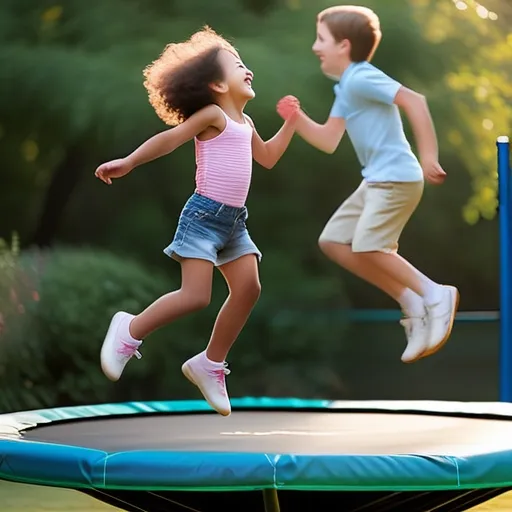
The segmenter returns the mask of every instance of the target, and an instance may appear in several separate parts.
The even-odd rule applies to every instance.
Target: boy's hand
[[[126,159],[117,159],[103,164],[98,167],[95,172],[95,176],[100,179],[104,182],[108,184],[112,184],[112,178],[119,178],[124,176],[130,172],[133,168]]]
[[[293,121],[300,111],[300,103],[298,99],[293,96],[289,95],[282,98],[277,104],[277,111],[280,116],[286,121]]]
[[[423,172],[426,181],[434,185],[440,185],[445,181],[446,177],[446,173],[436,159],[431,159],[429,158],[421,160],[421,165]]]

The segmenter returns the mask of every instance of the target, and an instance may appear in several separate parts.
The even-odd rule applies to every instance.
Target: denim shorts
[[[198,194],[194,193],[187,201],[180,215],[174,238],[171,244],[164,249],[164,253],[178,261],[185,258],[193,258],[211,261],[216,266],[220,266],[248,254],[255,254],[260,262],[262,255],[250,237],[246,225],[248,214],[246,207],[237,207],[229,206]]]

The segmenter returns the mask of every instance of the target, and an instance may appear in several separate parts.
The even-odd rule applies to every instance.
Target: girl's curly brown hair
[[[223,73],[218,60],[218,52],[224,48],[238,57],[238,53],[230,43],[209,27],[205,26],[186,41],[167,45],[160,57],[145,68],[143,73],[145,78],[144,85],[148,92],[150,102],[159,117],[168,125],[177,125],[205,106],[214,103],[214,96],[209,84],[223,79]]]

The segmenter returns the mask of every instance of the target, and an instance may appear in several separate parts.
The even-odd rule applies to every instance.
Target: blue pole
[[[512,313],[510,293],[512,292],[511,256],[512,235],[511,230],[511,186],[510,177],[511,173],[510,164],[510,149],[508,137],[502,136],[497,139],[498,177],[499,189],[499,209],[500,243],[500,401],[507,402],[512,402]]]

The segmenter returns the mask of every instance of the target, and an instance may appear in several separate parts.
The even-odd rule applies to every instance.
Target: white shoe
[[[426,306],[430,331],[427,351],[424,353],[423,357],[432,355],[441,349],[445,345],[451,334],[456,313],[459,304],[460,296],[458,289],[453,286],[448,286],[442,285],[442,298],[435,304]]]
[[[182,366],[182,372],[188,380],[198,387],[208,404],[221,415],[225,416],[229,416],[231,412],[231,406],[226,387],[225,376],[230,373],[226,363],[217,367],[207,362],[204,352],[203,352],[186,361]]]
[[[101,349],[101,366],[104,373],[110,380],[115,381],[119,380],[124,369],[129,360],[135,355],[139,360],[142,356],[137,350],[141,342],[134,343],[128,332],[125,332],[128,322],[123,321],[128,318],[133,318],[133,315],[123,312],[118,312],[113,316]]]
[[[402,362],[407,363],[413,363],[420,359],[429,346],[429,327],[426,315],[422,317],[406,317],[400,320],[400,324],[404,327],[407,339],[407,345],[401,357]]]

